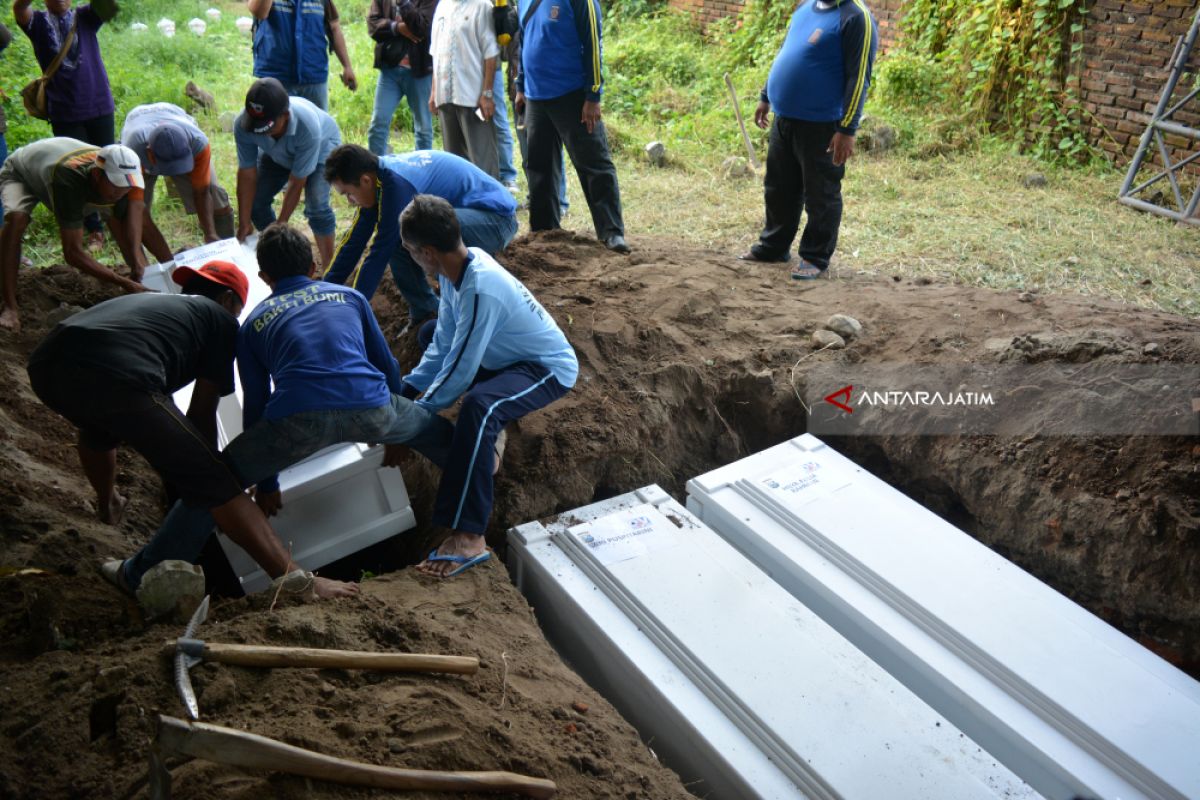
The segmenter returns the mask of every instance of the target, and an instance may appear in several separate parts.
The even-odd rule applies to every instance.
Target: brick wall
[[[1095,0],[1085,27],[1084,69],[1081,78],[1081,100],[1091,119],[1088,129],[1089,139],[1118,163],[1125,163],[1133,156],[1169,74],[1171,58],[1177,39],[1186,33],[1196,13],[1196,0]],[[1174,159],[1199,145],[1169,134],[1167,143],[1176,149]],[[1177,115],[1176,120],[1193,127],[1200,127],[1200,115],[1193,113],[1188,116]],[[1200,48],[1194,48],[1190,64],[1194,67],[1200,63]],[[1181,98],[1186,87],[1180,87],[1175,96]],[[1200,109],[1200,104],[1193,100],[1189,106]]]
[[[1169,73],[1171,56],[1177,39],[1186,33],[1196,12],[1196,0],[1094,0],[1084,30],[1084,68],[1080,78],[1080,97],[1088,118],[1088,138],[1116,163],[1125,163],[1132,157]],[[866,0],[878,22],[882,47],[885,51],[896,44],[905,0]],[[672,7],[688,11],[705,23],[738,13],[746,3],[741,0],[668,0]],[[1171,157],[1178,158],[1200,146],[1180,137],[1170,136],[1166,139],[1174,151]],[[1200,128],[1200,113],[1176,117],[1182,124]],[[1200,71],[1200,43],[1192,54],[1191,66]],[[1200,108],[1200,98],[1189,105]],[[1176,92],[1176,100],[1183,95],[1183,89]]]

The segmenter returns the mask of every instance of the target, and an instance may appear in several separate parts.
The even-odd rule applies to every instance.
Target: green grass
[[[1200,317],[1200,231],[1120,206],[1115,199],[1124,170],[1102,165],[1071,169],[1049,166],[1020,155],[1011,144],[977,135],[971,125],[949,113],[885,105],[879,92],[867,106],[874,123],[891,124],[899,134],[899,147],[885,155],[857,154],[850,164],[844,186],[846,208],[836,265],[839,270],[906,276],[927,275],[972,285],[1004,289],[1037,287],[1046,292],[1080,292]],[[726,24],[703,34],[687,19],[657,9],[629,15],[623,5],[612,18],[605,44],[608,74],[605,114],[620,175],[627,227],[635,242],[661,236],[733,254],[751,245],[762,222],[761,181],[727,180],[720,173],[724,158],[746,155],[722,75],[731,71],[748,124],[774,48],[738,39],[742,34]],[[212,139],[217,172],[231,193],[236,165],[232,136],[221,129],[221,112],[237,113],[252,76],[249,38],[237,33],[233,20],[245,11],[241,2],[214,3],[225,13],[203,38],[193,37],[184,24],[209,6],[208,2],[127,1],[117,21],[103,30],[100,40],[118,104],[118,131],[122,113],[140,103],[166,100],[191,109],[182,89],[189,78],[216,96],[217,111],[195,114]],[[363,16],[366,3],[342,4],[343,25],[360,86],[353,95],[339,84],[335,59],[331,61],[330,104],[346,141],[365,143],[376,78]],[[47,125],[25,118],[16,91],[35,74],[29,44],[18,31],[13,44],[0,60],[0,86],[7,95],[10,149],[50,133]],[[198,230],[166,193],[156,200],[156,219],[175,248],[198,241]],[[25,250],[40,267],[60,260],[54,226],[43,210],[37,219]],[[570,188],[572,205],[565,226],[590,230],[590,218],[573,175]],[[642,146],[657,138],[668,146],[668,166],[653,169],[642,158]],[[411,126],[404,105],[393,127],[392,147],[412,148]],[[177,37],[165,41],[153,26],[164,15],[177,22]],[[1023,177],[1041,171],[1049,181],[1044,189],[1024,189]],[[761,159],[765,151],[766,133],[750,127],[750,136]],[[340,224],[348,224],[348,209],[335,198]],[[127,29],[134,20],[151,26],[144,34]],[[110,247],[108,261],[120,260]],[[920,95],[920,84],[905,90]]]

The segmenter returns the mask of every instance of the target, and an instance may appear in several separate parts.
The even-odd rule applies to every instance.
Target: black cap
[[[274,78],[263,78],[255,81],[247,92],[242,126],[245,130],[258,134],[268,133],[278,118],[289,109],[289,96],[281,82]]]

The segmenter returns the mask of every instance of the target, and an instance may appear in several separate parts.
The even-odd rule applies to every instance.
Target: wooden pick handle
[[[207,661],[254,667],[367,669],[379,671],[444,673],[469,675],[478,672],[479,660],[474,657],[420,654],[353,651],[216,643],[205,643],[203,657]],[[172,655],[175,651],[176,643],[170,640],[163,649]]]
[[[557,789],[553,781],[500,771],[466,772],[418,770],[368,765],[303,749],[255,734],[200,722],[190,722],[160,715],[158,727],[158,745],[165,750],[239,768],[279,771],[343,784],[390,789],[459,792],[509,792],[539,799],[553,798]]]

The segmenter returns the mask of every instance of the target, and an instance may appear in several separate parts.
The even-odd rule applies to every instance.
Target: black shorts
[[[48,361],[29,366],[31,387],[44,404],[64,417],[78,428],[81,446],[93,451],[109,451],[124,442],[143,456],[162,476],[165,481],[177,489],[182,500],[190,506],[212,508],[225,504],[243,490],[241,484],[221,456],[167,396],[148,392],[115,380],[101,372],[72,365]]]

